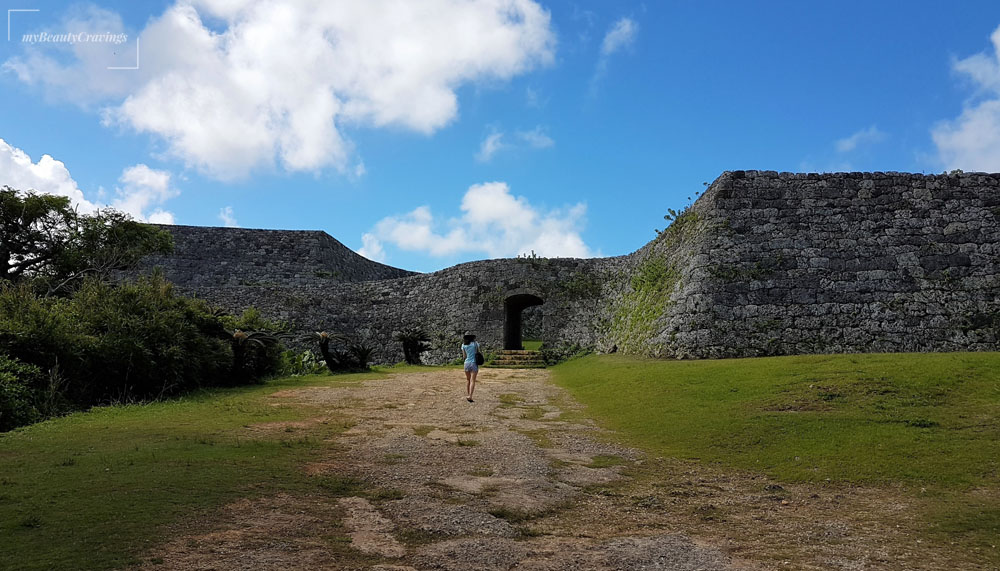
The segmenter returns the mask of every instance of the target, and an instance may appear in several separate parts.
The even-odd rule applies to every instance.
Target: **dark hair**
[[[463,336],[463,344],[467,345],[473,342],[476,338],[477,337],[473,334],[467,334]]]

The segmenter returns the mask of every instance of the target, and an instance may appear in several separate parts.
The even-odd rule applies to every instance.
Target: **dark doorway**
[[[522,312],[525,308],[542,304],[545,302],[540,298],[530,294],[518,294],[508,297],[505,301],[504,344],[504,349],[513,350],[517,350],[522,348]]]

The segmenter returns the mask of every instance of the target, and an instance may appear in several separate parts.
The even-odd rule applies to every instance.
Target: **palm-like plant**
[[[429,341],[430,337],[422,327],[418,326],[408,326],[395,334],[394,339],[402,343],[404,355],[404,359],[407,364],[421,364],[420,354],[430,349]]]
[[[332,372],[337,372],[345,367],[342,359],[336,354],[330,350],[330,342],[341,343],[346,343],[349,341],[347,337],[340,333],[331,333],[324,331],[322,332],[315,332],[312,338],[318,343],[321,354],[328,369]]]
[[[364,342],[352,343],[348,348],[349,352],[362,370],[368,370],[368,364],[372,359],[376,349]]]
[[[245,378],[252,369],[252,359],[256,350],[262,350],[279,343],[279,339],[270,333],[262,331],[245,332],[239,329],[225,331],[231,336],[233,356],[233,374],[238,378]]]

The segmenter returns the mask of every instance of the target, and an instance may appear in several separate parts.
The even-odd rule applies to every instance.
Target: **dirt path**
[[[636,513],[645,508],[615,494],[601,493],[624,479],[623,470],[644,460],[638,452],[603,443],[593,422],[572,414],[576,407],[563,391],[549,383],[547,371],[490,369],[482,372],[474,404],[463,399],[464,381],[457,370],[398,375],[352,387],[315,387],[282,391],[271,397],[277,402],[300,403],[328,410],[347,409],[357,424],[332,441],[329,459],[304,467],[309,473],[341,482],[364,481],[366,492],[337,499],[281,495],[260,500],[245,500],[226,507],[213,531],[180,536],[162,548],[151,569],[452,569],[456,570],[655,569],[697,570],[741,568],[717,548],[700,544]]]
[[[914,495],[902,490],[826,485],[779,485],[761,477],[694,462],[648,457],[634,450],[616,446],[543,371],[484,369],[474,403],[465,402],[462,373],[455,369],[401,374],[352,386],[305,387],[272,394],[272,404],[302,406],[318,412],[312,421],[250,426],[248,431],[306,431],[329,419],[350,416],[356,424],[329,441],[322,460],[302,468],[331,492],[323,495],[295,490],[261,499],[245,499],[227,506],[210,521],[195,522],[151,553],[149,570],[335,569],[558,570],[620,569],[624,570],[823,569],[856,570],[990,568],[956,547],[926,541],[925,522],[916,516]]]

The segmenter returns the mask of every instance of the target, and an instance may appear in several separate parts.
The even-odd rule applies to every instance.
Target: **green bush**
[[[321,374],[327,370],[326,366],[322,360],[313,352],[309,350],[298,352],[291,350],[285,350],[282,354],[282,366],[280,371],[280,375],[299,376],[313,374]]]
[[[41,386],[43,377],[41,370],[37,367],[25,364],[0,354],[0,432],[37,421],[41,415],[35,403],[37,394]]]
[[[231,374],[233,384],[241,384],[259,381],[282,374],[285,363],[283,356],[284,350],[281,340],[288,332],[288,325],[282,322],[269,320],[263,317],[255,307],[247,308],[240,316],[224,315],[220,318],[231,339],[233,355],[233,361]]]
[[[162,397],[199,387],[217,384],[226,377],[231,360],[231,351],[222,337],[226,333],[219,320],[203,302],[175,295],[171,284],[159,274],[115,286],[96,280],[89,280],[73,295],[69,308],[71,319],[83,335],[90,339],[79,369],[65,368],[71,381],[69,388],[71,398],[80,403],[121,402]]]
[[[50,373],[50,382],[37,390],[59,393],[77,408],[103,403],[156,398],[203,386],[216,385],[228,378],[232,355],[221,320],[203,302],[175,295],[172,287],[160,274],[131,283],[111,285],[95,279],[87,280],[68,298],[39,297],[25,285],[0,284],[0,352]],[[49,394],[44,399],[52,403],[57,395]]]
[[[238,316],[221,316],[203,301],[178,295],[160,273],[134,281],[112,284],[96,279],[86,279],[67,297],[42,296],[32,285],[0,281],[0,353],[43,373],[29,384],[21,381],[23,370],[18,368],[17,381],[5,380],[2,404],[21,412],[5,411],[0,423],[7,428],[37,418],[98,404],[132,402],[155,399],[202,387],[250,383],[290,371],[301,374],[316,371],[316,359],[289,362],[280,341],[288,326],[263,319],[255,309]],[[32,403],[34,413],[26,405]]]

